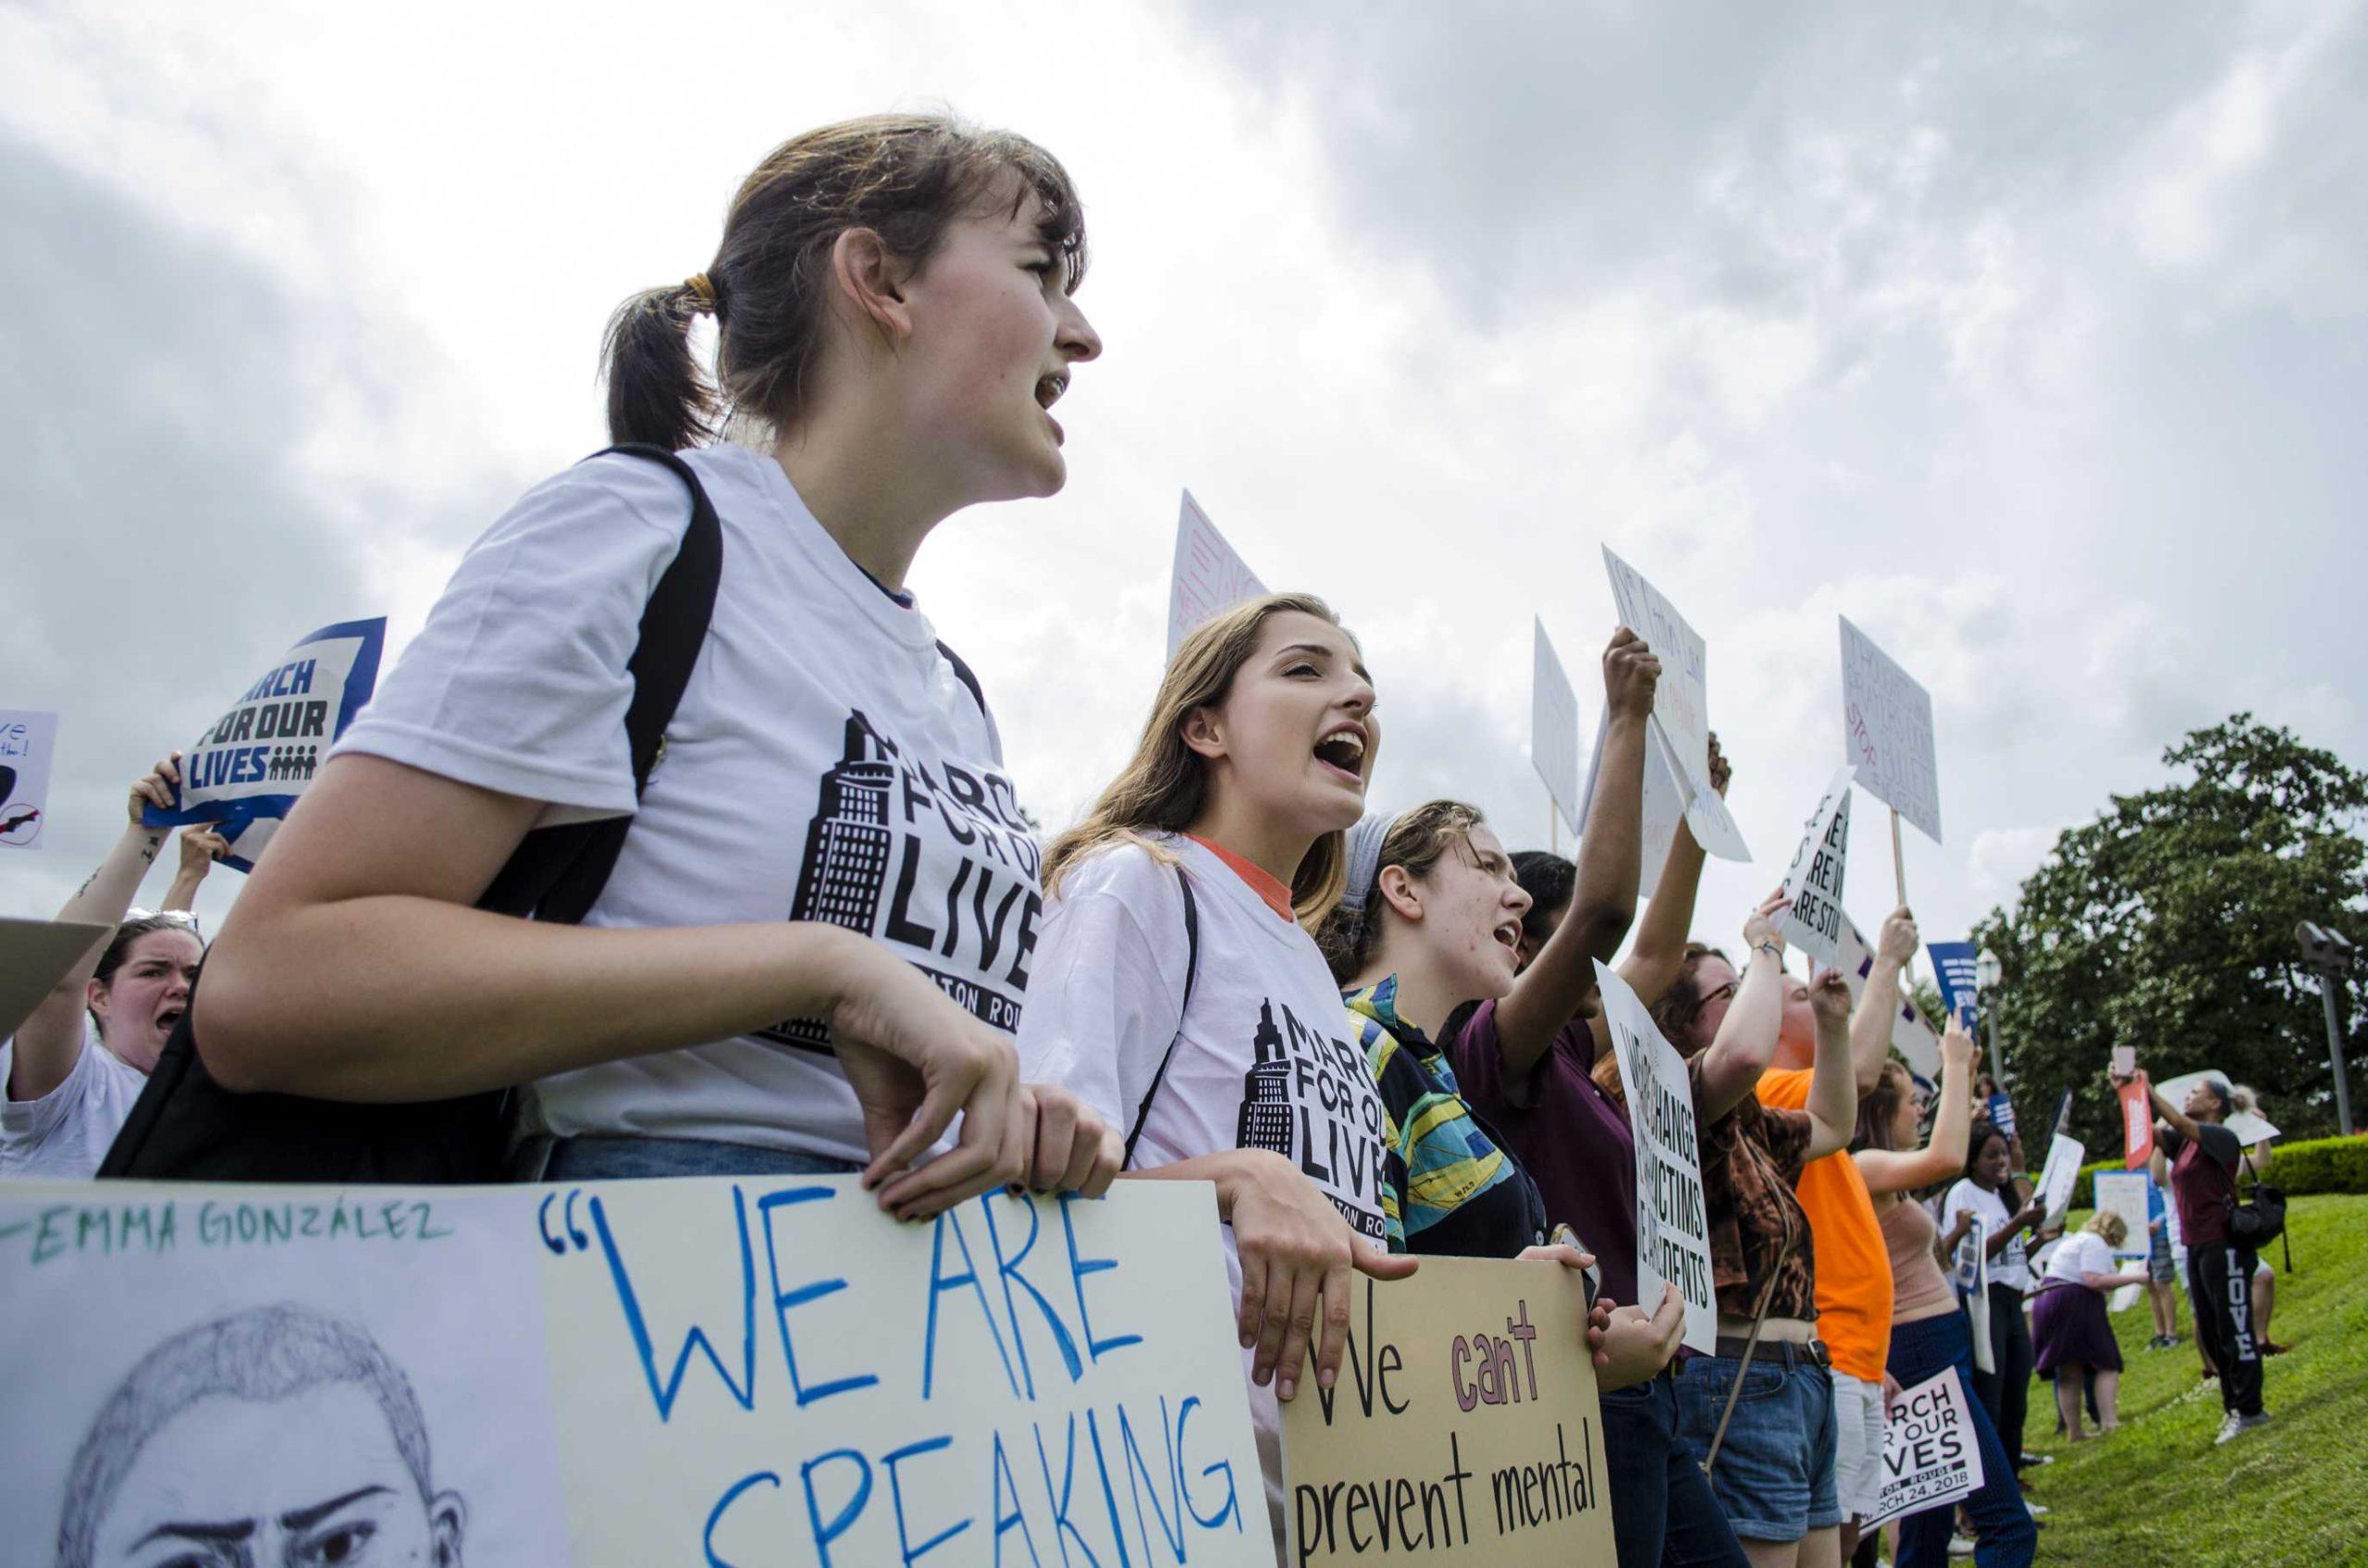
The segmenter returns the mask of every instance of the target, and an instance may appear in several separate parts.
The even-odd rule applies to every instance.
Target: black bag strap
[[[1138,1113],[1125,1140],[1122,1169],[1131,1168],[1135,1149],[1144,1129],[1149,1113],[1180,1039],[1197,974],[1199,927],[1196,899],[1190,878],[1180,861],[1174,866],[1183,900],[1183,919],[1187,947],[1188,966],[1178,1025],[1139,1106]]]

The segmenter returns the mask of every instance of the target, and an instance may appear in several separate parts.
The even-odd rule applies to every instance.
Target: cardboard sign
[[[1603,554],[1621,623],[1643,638],[1661,662],[1652,719],[1686,788],[1686,819],[1707,854],[1745,861],[1751,858],[1737,825],[1713,787],[1709,772],[1706,643],[1662,594],[1605,546]]]
[[[1984,1479],[1979,1446],[1962,1380],[1954,1368],[1902,1391],[1887,1411],[1881,1486],[1877,1508],[1862,1527],[1868,1530],[1883,1522],[1948,1504],[1979,1489]]]
[[[0,1505],[14,1539],[97,1546],[60,1560],[107,1562],[142,1537],[202,1555],[201,1530],[324,1535],[362,1517],[385,1560],[642,1568],[653,1563],[980,1565],[1019,1559],[1272,1564],[1273,1556],[1211,1189],[1202,1184],[1126,1183],[1104,1203],[986,1196],[929,1224],[896,1226],[847,1178],[786,1176],[495,1188],[353,1189],[101,1183],[13,1189],[0,1198],[0,1360],[8,1379]]]
[[[1969,1033],[1973,1031],[1979,1015],[1978,949],[1971,941],[1928,943],[1928,950],[1946,1013],[1964,1021]]]
[[[2280,1135],[2278,1129],[2265,1118],[2256,1114],[2232,1109],[2223,1123],[2249,1148],[2259,1142],[2275,1139]],[[2154,1089],[2171,1105],[2183,1107],[2187,1097],[2196,1086],[2209,1078],[2216,1077],[2226,1082],[2226,1075],[2206,1069],[2182,1075],[2156,1084]]]
[[[2150,1194],[2152,1183],[2148,1172],[2125,1170],[2121,1172],[2099,1171],[2091,1178],[2095,1212],[2117,1214],[2127,1226],[2123,1242],[2113,1249],[2116,1260],[2123,1262],[2143,1262],[2150,1253]]]
[[[1201,624],[1238,604],[1264,596],[1266,588],[1218,532],[1187,489],[1182,497],[1172,572],[1167,626],[1167,658],[1170,661],[1188,636]]]
[[[1640,825],[1639,896],[1653,897],[1680,824],[1684,820],[1684,787],[1656,731],[1648,725],[1643,775]],[[1608,707],[1597,728],[1594,747],[1582,792],[1578,833],[1584,836],[1600,771],[1609,720]]]
[[[1844,616],[1840,621],[1845,735],[1845,759],[1859,766],[1859,783],[1937,843],[1942,837],[1937,786],[1937,759],[1930,700],[1921,685]]]
[[[1939,1037],[1904,988],[1893,1022],[1891,1043],[1916,1072],[1930,1080],[1937,1080],[1940,1072]],[[1874,956],[1873,945],[1845,915],[1844,919],[1843,938],[1834,966],[1842,973],[1855,1002],[1861,996],[1871,972]]]
[[[1283,1407],[1289,1541],[1285,1562],[1294,1566],[1406,1561],[1515,1567],[1612,1562],[1615,1550],[1594,1368],[1583,1337],[1587,1304],[1581,1277],[1560,1264],[1429,1257],[1412,1278],[1382,1284],[1358,1274],[1352,1286],[1350,1342],[1339,1377],[1331,1390],[1309,1389]],[[1137,1563],[1176,1562],[1146,1552]]]
[[[2116,1093],[2123,1118],[2125,1138],[2125,1168],[2136,1170],[2148,1165],[2154,1146],[2153,1116],[2150,1096],[2145,1085],[2136,1082],[2119,1084]]]
[[[1619,1061],[1634,1137],[1638,1204],[1637,1284],[1638,1303],[1659,1303],[1664,1282],[1676,1285],[1685,1303],[1684,1344],[1706,1355],[1715,1352],[1717,1310],[1714,1275],[1708,1238],[1708,1206],[1702,1182],[1697,1124],[1685,1062],[1665,1038],[1636,994],[1614,970],[1597,962],[1603,1015]]]
[[[174,809],[143,808],[143,822],[154,827],[212,822],[234,845],[224,863],[250,871],[262,843],[246,835],[257,821],[284,819],[329,751],[374,693],[383,647],[384,617],[324,626],[300,640],[185,749]]]
[[[1563,824],[1575,835],[1586,812],[1578,795],[1578,706],[1575,693],[1539,620],[1534,619],[1533,710],[1531,759]]]
[[[46,822],[47,792],[55,750],[57,715],[50,710],[0,710],[0,847],[21,849],[38,848]]]
[[[113,928],[99,923],[51,921],[0,918],[0,1040],[9,1039],[76,964],[112,934]]]
[[[1973,1215],[1953,1258],[1952,1283],[1963,1301],[1971,1333],[1973,1358],[1977,1369],[1984,1373],[1995,1372],[1995,1355],[1990,1334],[1990,1310],[1986,1226],[1979,1215]],[[1944,1224],[1955,1225],[1955,1216],[1942,1216]]]
[[[2078,1141],[2058,1132],[2054,1135],[2038,1185],[2035,1196],[2042,1204],[2047,1224],[2052,1225],[2061,1220],[2069,1208],[2079,1168],[2085,1154],[2085,1146]]]
[[[1788,902],[1780,932],[1785,942],[1803,950],[1817,968],[1838,968],[1844,930],[1848,921],[1843,907],[1848,843],[1852,767],[1846,763],[1834,775],[1805,824],[1805,833],[1782,884]]]

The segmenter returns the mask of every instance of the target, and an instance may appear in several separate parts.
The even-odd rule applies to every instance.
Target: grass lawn
[[[2368,1195],[2315,1195],[2290,1200],[2289,1228],[2295,1272],[2288,1276],[2275,1244],[2269,1256],[2280,1268],[2271,1336],[2292,1349],[2264,1364],[2269,1426],[2217,1449],[2211,1443],[2223,1414],[2215,1385],[2200,1381],[2189,1312],[2182,1292],[2178,1348],[2148,1352],[2151,1318],[2143,1299],[2113,1319],[2127,1364],[2120,1398],[2121,1431],[2075,1446],[2055,1435],[2052,1384],[2033,1380],[2028,1445],[2056,1459],[2029,1472],[2035,1497],[2053,1510],[2040,1538],[2040,1562],[2112,1568],[2273,1568],[2276,1565],[2368,1565]]]

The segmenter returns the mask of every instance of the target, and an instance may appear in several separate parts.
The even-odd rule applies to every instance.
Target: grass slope
[[[2201,1382],[2188,1304],[2181,1294],[2179,1347],[2150,1352],[2151,1319],[2143,1300],[2113,1318],[2127,1364],[2120,1400],[2121,1431],[2075,1446],[2055,1435],[2052,1383],[2033,1381],[2028,1445],[2056,1459],[2029,1472],[2035,1497],[2054,1510],[2039,1542],[2041,1563],[2120,1568],[2166,1563],[2187,1568],[2368,1565],[2368,1196],[2324,1195],[2291,1199],[2288,1225],[2296,1273],[2287,1275],[2276,1246],[2270,1258],[2280,1266],[2271,1334],[2292,1350],[2266,1363],[2264,1401],[2271,1425],[2218,1449],[2211,1442],[2223,1414],[2216,1385]]]

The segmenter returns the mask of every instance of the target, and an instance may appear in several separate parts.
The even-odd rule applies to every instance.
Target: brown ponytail
[[[722,242],[704,273],[687,281],[635,294],[611,315],[603,345],[610,438],[676,449],[712,439],[728,421],[747,418],[780,431],[804,414],[809,377],[821,344],[831,250],[841,232],[871,228],[893,254],[917,267],[925,265],[952,221],[1001,205],[1016,216],[1031,196],[1041,204],[1040,234],[1062,260],[1068,290],[1082,278],[1086,259],[1082,207],[1066,171],[1049,153],[1016,133],[973,128],[945,115],[870,116],[809,130],[776,147],[746,179],[728,208]],[[710,383],[692,354],[689,338],[696,316],[710,310],[717,319],[716,379]]]

